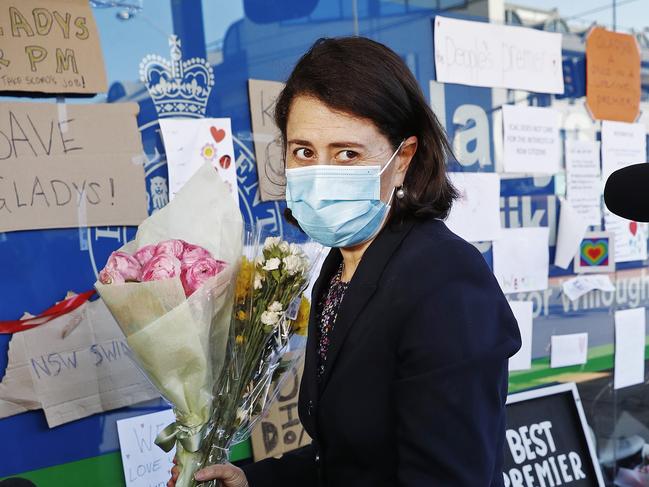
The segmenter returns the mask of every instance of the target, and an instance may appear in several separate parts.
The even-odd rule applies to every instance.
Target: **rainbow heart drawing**
[[[582,266],[607,266],[609,257],[609,238],[602,238],[598,239],[583,239],[580,248],[580,262]]]

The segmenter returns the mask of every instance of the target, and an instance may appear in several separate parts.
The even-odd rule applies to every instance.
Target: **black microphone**
[[[609,177],[606,182],[604,190],[604,200],[605,204],[611,212],[626,219],[641,222],[649,222],[649,163],[641,163],[625,167],[615,171]]]

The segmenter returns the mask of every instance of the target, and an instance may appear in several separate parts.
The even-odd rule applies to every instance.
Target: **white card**
[[[230,118],[205,118],[199,119],[163,118],[159,122],[166,152],[169,180],[169,195],[170,201],[180,189],[196,172],[205,162],[209,162],[217,171],[220,177],[228,186],[235,203],[239,205],[238,184],[237,180]]]
[[[560,215],[555,256],[554,265],[564,269],[568,267],[575,255],[579,250],[581,242],[585,234],[588,227],[588,223],[572,206],[568,201],[560,198],[561,204]]]
[[[175,446],[169,453],[165,452],[153,442],[160,431],[176,420],[172,410],[168,409],[154,413],[129,418],[117,421],[117,426],[126,487],[137,487],[164,486],[170,478],[170,471],[173,465],[172,461],[175,454]]]
[[[532,339],[533,335],[532,331],[533,323],[533,301],[510,301],[509,304],[517,321],[521,337],[521,347],[517,353],[509,359],[509,371],[526,370],[531,368],[532,354]]]
[[[591,291],[597,289],[606,292],[610,292],[615,291],[615,286],[613,285],[609,276],[604,274],[597,275],[582,275],[567,280],[562,283],[562,288],[564,293],[572,302]]]
[[[434,43],[436,78],[439,82],[464,84],[476,86],[509,88],[544,93],[563,93],[564,89],[562,66],[561,35],[523,27],[499,25],[493,23],[469,21],[445,17],[436,16],[434,20]]]
[[[615,358],[614,381],[614,390],[644,382],[645,370],[646,313],[644,307],[615,312]]]
[[[649,232],[649,227],[647,223],[638,222],[627,220],[616,215],[605,209],[604,216],[606,231],[614,234],[614,240],[615,262],[643,261],[647,259],[647,240]]]
[[[602,145],[602,170],[604,182],[609,177],[611,173],[618,169],[634,164],[647,162],[646,155],[646,126],[642,123],[629,123],[603,120],[602,123],[601,133]]]
[[[505,172],[545,174],[554,174],[561,170],[559,125],[560,113],[550,108],[512,105],[506,105],[502,106],[503,114],[504,141],[503,162]]]
[[[449,177],[461,196],[453,204],[452,209],[446,223],[450,229],[461,237],[470,242],[483,241],[490,241],[498,238],[501,230],[500,219],[500,178],[498,174],[492,173],[449,172]]]
[[[562,367],[576,365],[585,364],[587,360],[588,344],[588,333],[574,333],[576,334],[557,335],[551,336],[551,368]]]
[[[493,242],[493,267],[494,273],[504,293],[522,292],[547,289],[548,285],[549,259],[549,227],[527,227],[525,228],[505,229],[501,230],[501,237]]]
[[[601,209],[601,201],[602,187],[600,165],[600,153],[599,142],[589,141],[566,140],[565,147],[566,180],[567,200],[580,216],[584,218],[589,225],[600,225],[602,216]]]

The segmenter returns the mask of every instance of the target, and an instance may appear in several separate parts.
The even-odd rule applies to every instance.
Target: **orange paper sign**
[[[594,119],[633,122],[638,117],[641,91],[640,70],[640,53],[636,39],[632,35],[613,32],[597,26],[591,30],[586,41],[587,86],[586,90],[587,96],[586,104]]]

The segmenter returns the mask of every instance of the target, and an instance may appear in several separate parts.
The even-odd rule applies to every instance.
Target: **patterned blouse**
[[[322,295],[318,304],[317,316],[318,330],[318,345],[317,352],[318,356],[317,379],[319,383],[324,371],[332,330],[343,298],[349,284],[341,281],[343,266],[342,262],[340,267],[331,279],[328,291]]]

